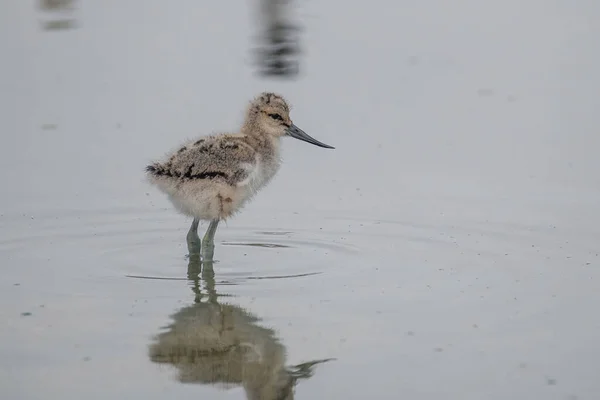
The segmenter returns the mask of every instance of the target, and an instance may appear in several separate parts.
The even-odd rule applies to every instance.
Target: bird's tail
[[[154,176],[162,176],[166,174],[167,173],[167,169],[159,163],[155,163],[150,165],[146,166],[145,170],[149,175]]]

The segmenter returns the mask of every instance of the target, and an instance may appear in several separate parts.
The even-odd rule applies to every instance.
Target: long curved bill
[[[334,147],[330,146],[319,141],[313,138],[307,134],[302,130],[293,124],[286,130],[286,134],[292,137],[312,144],[321,147],[331,149],[335,149]]]

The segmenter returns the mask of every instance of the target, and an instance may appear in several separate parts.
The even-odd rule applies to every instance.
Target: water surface
[[[302,70],[296,81],[262,79],[252,67],[253,3],[245,2],[237,8],[221,2],[112,1],[79,3],[69,14],[50,16],[30,2],[4,2],[0,7],[0,46],[3,56],[0,102],[2,121],[0,221],[1,300],[0,391],[6,399],[206,398],[217,399],[265,398],[294,390],[297,399],[594,399],[599,395],[600,317],[594,310],[599,298],[600,184],[597,129],[600,56],[597,43],[600,7],[594,2],[453,1],[304,2],[295,8],[304,26]],[[216,264],[204,273],[186,255],[185,237],[190,221],[174,212],[166,198],[143,182],[143,166],[187,138],[238,127],[246,101],[262,90],[280,91],[293,103],[293,121],[311,135],[337,148],[330,152],[287,138],[284,144],[285,163],[276,179],[238,216],[217,230]],[[74,23],[49,30],[45,21],[63,19]]]

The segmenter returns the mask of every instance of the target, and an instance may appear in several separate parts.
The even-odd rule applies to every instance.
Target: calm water
[[[3,2],[0,8],[1,91],[0,202],[0,319],[0,391],[2,399],[267,399],[293,391],[296,399],[596,399],[600,394],[600,314],[595,310],[600,298],[600,179],[598,93],[600,89],[599,5],[593,1],[441,1],[328,1],[300,3],[294,11],[303,24],[301,74],[295,82],[259,78],[252,64],[255,4],[241,1],[238,9],[226,2],[81,1],[66,18],[38,10],[33,2]],[[305,132],[337,148],[331,152],[288,138],[284,144],[285,163],[277,178],[235,219],[218,227],[214,268],[200,272],[197,260],[187,260],[185,238],[190,221],[174,212],[166,198],[143,181],[143,166],[189,137],[238,128],[246,102],[263,89],[281,92],[293,103],[292,118]]]

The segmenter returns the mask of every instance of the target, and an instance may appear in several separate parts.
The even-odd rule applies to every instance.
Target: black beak
[[[292,137],[312,144],[321,147],[330,149],[334,149],[334,147],[328,145],[318,141],[307,134],[302,130],[293,124],[286,130],[286,134]]]

